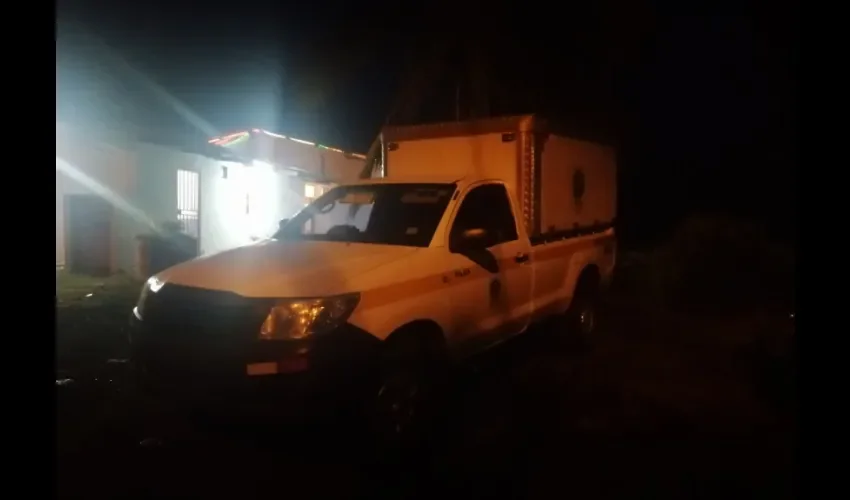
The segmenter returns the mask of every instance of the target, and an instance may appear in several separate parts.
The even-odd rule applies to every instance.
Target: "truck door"
[[[453,220],[449,236],[449,249],[452,253],[452,274],[448,278],[454,281],[452,303],[458,340],[467,341],[476,346],[495,342],[524,330],[530,322],[532,299],[532,273],[529,259],[530,243],[520,236],[508,194],[504,185],[492,183],[475,185],[463,197]],[[484,229],[486,251],[479,254],[465,254],[457,251],[458,242],[465,231]]]

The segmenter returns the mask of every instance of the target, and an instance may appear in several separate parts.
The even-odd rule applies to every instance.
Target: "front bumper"
[[[374,376],[380,341],[368,333],[347,323],[333,331],[313,339],[297,341],[273,341],[249,340],[207,335],[202,331],[192,332],[160,325],[148,324],[131,313],[130,326],[131,358],[144,387],[158,397],[182,404],[201,405],[219,413],[272,412],[295,416],[316,411],[320,407],[353,397],[366,388]]]

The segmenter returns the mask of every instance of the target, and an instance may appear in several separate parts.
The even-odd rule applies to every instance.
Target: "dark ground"
[[[794,450],[796,438],[794,368],[787,339],[793,338],[793,323],[786,315],[756,314],[715,321],[651,312],[615,296],[608,305],[595,347],[586,353],[555,348],[544,328],[529,334],[469,366],[459,381],[454,425],[430,461],[418,463],[414,475],[397,464],[375,465],[369,446],[352,436],[337,445],[327,440],[308,446],[297,431],[260,444],[241,428],[232,433],[190,433],[182,440],[151,449],[137,446],[146,435],[139,421],[141,404],[125,381],[126,364],[113,361],[126,355],[123,328],[139,286],[117,278],[100,286],[90,280],[62,276],[58,287],[57,380],[67,375],[75,381],[57,387],[58,496],[65,498],[259,498],[271,495],[294,498],[410,498],[415,491],[421,497],[512,498],[795,498],[796,474]]]

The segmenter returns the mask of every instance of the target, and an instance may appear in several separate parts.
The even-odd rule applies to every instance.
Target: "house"
[[[241,157],[250,158],[256,163],[272,165],[278,171],[286,172],[295,178],[290,179],[290,190],[304,195],[305,201],[311,201],[322,194],[330,185],[355,181],[360,176],[366,156],[362,154],[345,152],[342,150],[260,129],[253,129],[210,139],[210,144],[222,147]]]
[[[193,144],[170,144],[138,134],[123,137],[105,132],[84,132],[66,123],[56,123],[56,265],[77,272],[91,274],[128,273],[139,274],[137,262],[138,245],[137,236],[160,230],[165,222],[179,223],[182,231],[197,240],[200,254],[212,254],[266,237],[273,233],[280,219],[290,217],[331,185],[356,179],[362,169],[364,156],[350,153],[257,129]]]

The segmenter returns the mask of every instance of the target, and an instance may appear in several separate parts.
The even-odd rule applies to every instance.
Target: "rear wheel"
[[[582,275],[577,284],[574,297],[565,319],[567,334],[581,347],[587,347],[592,344],[595,339],[597,331],[599,297],[600,299],[599,281],[596,274],[589,272]]]
[[[570,335],[582,346],[587,346],[591,344],[595,336],[597,324],[597,306],[598,300],[595,295],[590,295],[576,298],[573,305],[568,313],[567,326]]]

